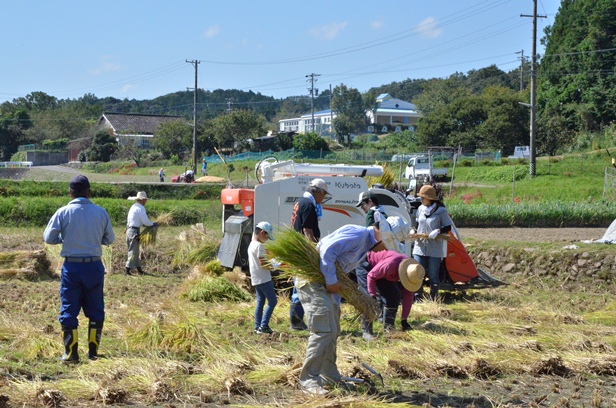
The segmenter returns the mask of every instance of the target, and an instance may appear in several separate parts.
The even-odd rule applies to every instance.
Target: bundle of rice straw
[[[0,252],[0,279],[4,279],[19,278],[31,281],[43,280],[47,280],[51,278],[50,270],[51,264],[46,255],[46,251],[41,250],[37,251],[22,251]]]
[[[139,240],[141,245],[145,247],[156,244],[156,239],[158,227],[154,226],[145,226],[139,236]],[[166,226],[170,225],[173,220],[173,216],[171,212],[160,214],[154,222],[158,223],[158,226]]]
[[[275,240],[271,240],[266,243],[266,250],[270,259],[274,258],[282,264],[277,268],[281,271],[281,277],[297,277],[315,283],[325,284],[325,280],[320,268],[320,256],[314,243],[310,242],[301,234],[290,228],[285,228],[278,231]],[[365,315],[367,320],[371,321],[377,319],[379,312],[376,302],[359,290],[356,284],[337,266],[337,280],[343,286],[339,294],[361,314]]]

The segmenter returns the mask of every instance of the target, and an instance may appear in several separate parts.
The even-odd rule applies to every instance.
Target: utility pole
[[[187,63],[191,63],[195,69],[194,89],[193,114],[193,168],[194,174],[196,174],[197,168],[197,142],[196,144],[197,136],[197,110],[198,72],[198,64],[201,62],[197,60],[186,60]]]
[[[537,18],[547,18],[547,16],[537,16],[537,0],[533,0],[533,15],[519,15],[522,17],[533,17],[533,35],[531,65],[531,100],[530,107],[531,111],[530,124],[530,172],[529,174],[531,178],[535,176],[536,172],[536,151],[535,147],[536,133],[536,70],[537,68],[536,63],[537,57],[536,53],[537,31]]]
[[[524,54],[524,50],[520,50],[522,51],[516,52],[516,54],[521,54],[520,58],[521,62],[520,69],[520,91],[523,91],[524,86],[523,85],[524,65],[525,59]]]
[[[315,91],[314,84],[318,79],[316,78],[321,75],[319,74],[312,73],[305,76],[310,79],[306,81],[311,83],[311,88],[308,88],[309,93],[310,91],[311,99],[312,123],[312,131],[316,133],[316,126],[314,116],[314,101],[315,93],[318,95],[318,89],[316,89],[316,93]]]
[[[333,138],[333,112],[331,102],[332,104],[332,87],[330,83],[329,89],[330,93],[329,94],[329,99],[330,119],[330,138]]]
[[[227,114],[230,114],[231,112],[231,104],[233,103],[233,99],[229,98],[227,98]]]

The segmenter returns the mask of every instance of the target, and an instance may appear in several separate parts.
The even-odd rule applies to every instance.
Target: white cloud
[[[437,22],[433,17],[428,17],[422,21],[414,28],[414,32],[415,32],[426,38],[436,38],[442,34],[443,30],[437,27]]]
[[[341,23],[334,23],[327,25],[322,26],[313,28],[308,31],[313,36],[320,39],[331,40],[335,38],[339,33],[340,31],[344,29],[349,25],[345,22]]]
[[[385,24],[385,22],[383,18],[378,19],[380,20],[375,20],[370,22],[370,25],[371,29],[376,30],[383,28]]]
[[[204,35],[206,38],[210,38],[214,37],[218,35],[220,31],[220,27],[217,25],[215,25],[210,27],[205,31]]]
[[[100,75],[104,73],[113,72],[121,70],[121,66],[114,62],[109,62],[114,57],[108,56],[104,56],[102,59],[102,64],[98,68],[90,69],[88,72],[92,75]]]
[[[121,90],[122,93],[126,93],[131,90],[135,88],[135,86],[131,84],[127,84],[123,86]]]

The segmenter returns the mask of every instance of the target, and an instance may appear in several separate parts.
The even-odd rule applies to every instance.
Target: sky
[[[0,25],[0,104],[39,90],[59,99],[78,98],[85,94],[142,100],[194,88],[196,64],[198,69],[198,89],[237,89],[280,98],[308,94],[308,75],[317,73],[315,87],[321,91],[342,83],[363,92],[373,87],[407,79],[445,78],[456,72],[466,72],[494,64],[504,71],[514,70],[520,63],[520,50],[530,57],[532,48],[532,19],[520,15],[533,15],[533,0],[352,0],[267,0],[261,1],[239,0],[113,0],[99,1],[77,0],[48,1],[38,0],[0,0],[3,19]],[[538,0],[538,14],[548,17],[538,19],[538,39],[542,37],[544,27],[553,24],[561,0]],[[544,49],[537,40],[537,52],[542,53]]]

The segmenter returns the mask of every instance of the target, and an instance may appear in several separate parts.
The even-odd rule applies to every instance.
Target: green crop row
[[[65,205],[70,201],[69,197],[0,197],[0,225],[14,227],[44,227],[57,209]],[[221,217],[221,204],[218,199],[204,200],[158,200],[152,199],[147,202],[147,211],[150,219],[155,219],[158,215],[171,212],[173,216],[172,225],[188,225],[203,222],[206,226],[219,228]],[[135,202],[121,199],[101,198],[93,198],[92,201],[106,209],[109,214],[114,226],[125,226],[129,208]]]
[[[146,191],[149,197],[156,200],[165,199],[177,200],[204,199],[213,199],[219,197],[223,186],[214,184],[150,184],[128,183],[91,183],[92,197],[101,198],[114,198],[125,199],[131,196],[135,196],[137,191]],[[0,179],[0,197],[68,197],[68,182],[13,181],[13,180]]]
[[[447,206],[449,213],[458,227],[483,227],[487,228],[510,227],[542,227],[547,228],[570,227],[606,227],[613,221],[616,215],[616,206],[612,203],[591,203],[555,202],[551,203],[519,203],[503,205],[474,205],[454,204]]]

